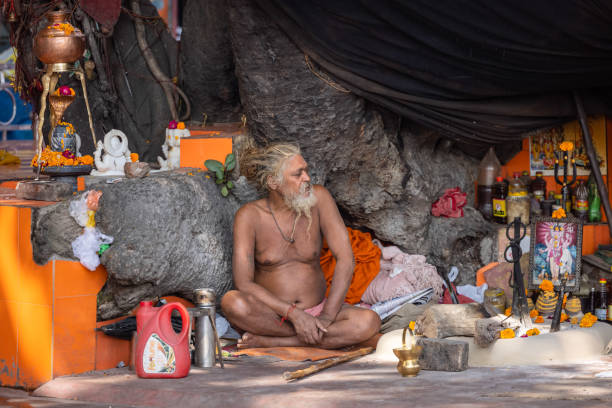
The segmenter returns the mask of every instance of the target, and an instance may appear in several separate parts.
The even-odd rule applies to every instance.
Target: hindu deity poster
[[[590,165],[584,145],[581,127],[578,121],[574,121],[549,129],[536,131],[529,134],[530,172],[533,177],[537,171],[542,171],[544,176],[550,176],[554,175],[554,171],[555,151],[560,152],[559,145],[564,141],[571,141],[574,145],[573,156],[576,162],[577,168],[577,175],[590,175]],[[588,127],[593,140],[593,144],[597,155],[602,175],[607,175],[607,165],[606,126],[606,121],[604,116],[588,117]],[[567,171],[571,176],[571,168]],[[563,165],[562,158],[559,166]],[[562,167],[560,167],[561,173],[562,175]]]

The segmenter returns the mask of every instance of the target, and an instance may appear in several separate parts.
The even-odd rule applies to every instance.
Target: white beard
[[[283,194],[283,198],[286,205],[292,210],[296,212],[298,219],[303,214],[308,220],[308,229],[309,231],[312,221],[312,215],[311,210],[317,202],[317,198],[314,194],[312,186],[310,183],[302,183],[299,192],[295,194],[291,193]],[[306,193],[307,189],[309,193]]]

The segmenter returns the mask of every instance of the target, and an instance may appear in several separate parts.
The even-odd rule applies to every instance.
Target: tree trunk
[[[446,304],[434,305],[427,309],[423,315],[416,321],[416,330],[418,334],[421,334],[429,338],[443,338],[455,336],[474,336],[476,321],[485,317],[485,312],[481,305],[477,303],[472,303],[468,304],[458,304],[460,305]]]

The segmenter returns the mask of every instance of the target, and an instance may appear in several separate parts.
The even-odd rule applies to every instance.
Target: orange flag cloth
[[[354,304],[359,302],[363,294],[371,282],[380,271],[380,267],[381,251],[372,241],[370,233],[362,232],[347,227],[355,260],[355,267],[353,277],[345,299],[346,303]],[[326,280],[327,286],[326,296],[328,296],[336,264],[336,260],[332,254],[326,242],[324,240],[320,260],[320,264]]]

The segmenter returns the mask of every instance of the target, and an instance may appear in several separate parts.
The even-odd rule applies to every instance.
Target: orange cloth
[[[355,267],[353,277],[345,299],[346,303],[354,304],[359,302],[363,294],[371,282],[380,271],[381,250],[372,241],[371,234],[347,228],[355,261]],[[336,260],[332,254],[326,242],[324,240],[320,261],[321,267],[324,273],[327,285],[327,289],[326,296],[328,296],[336,264]]]
[[[486,283],[485,276],[484,277],[485,272],[494,267],[500,264],[498,263],[500,262],[493,262],[488,264],[477,270],[476,281],[476,286],[480,286],[485,283]]]

